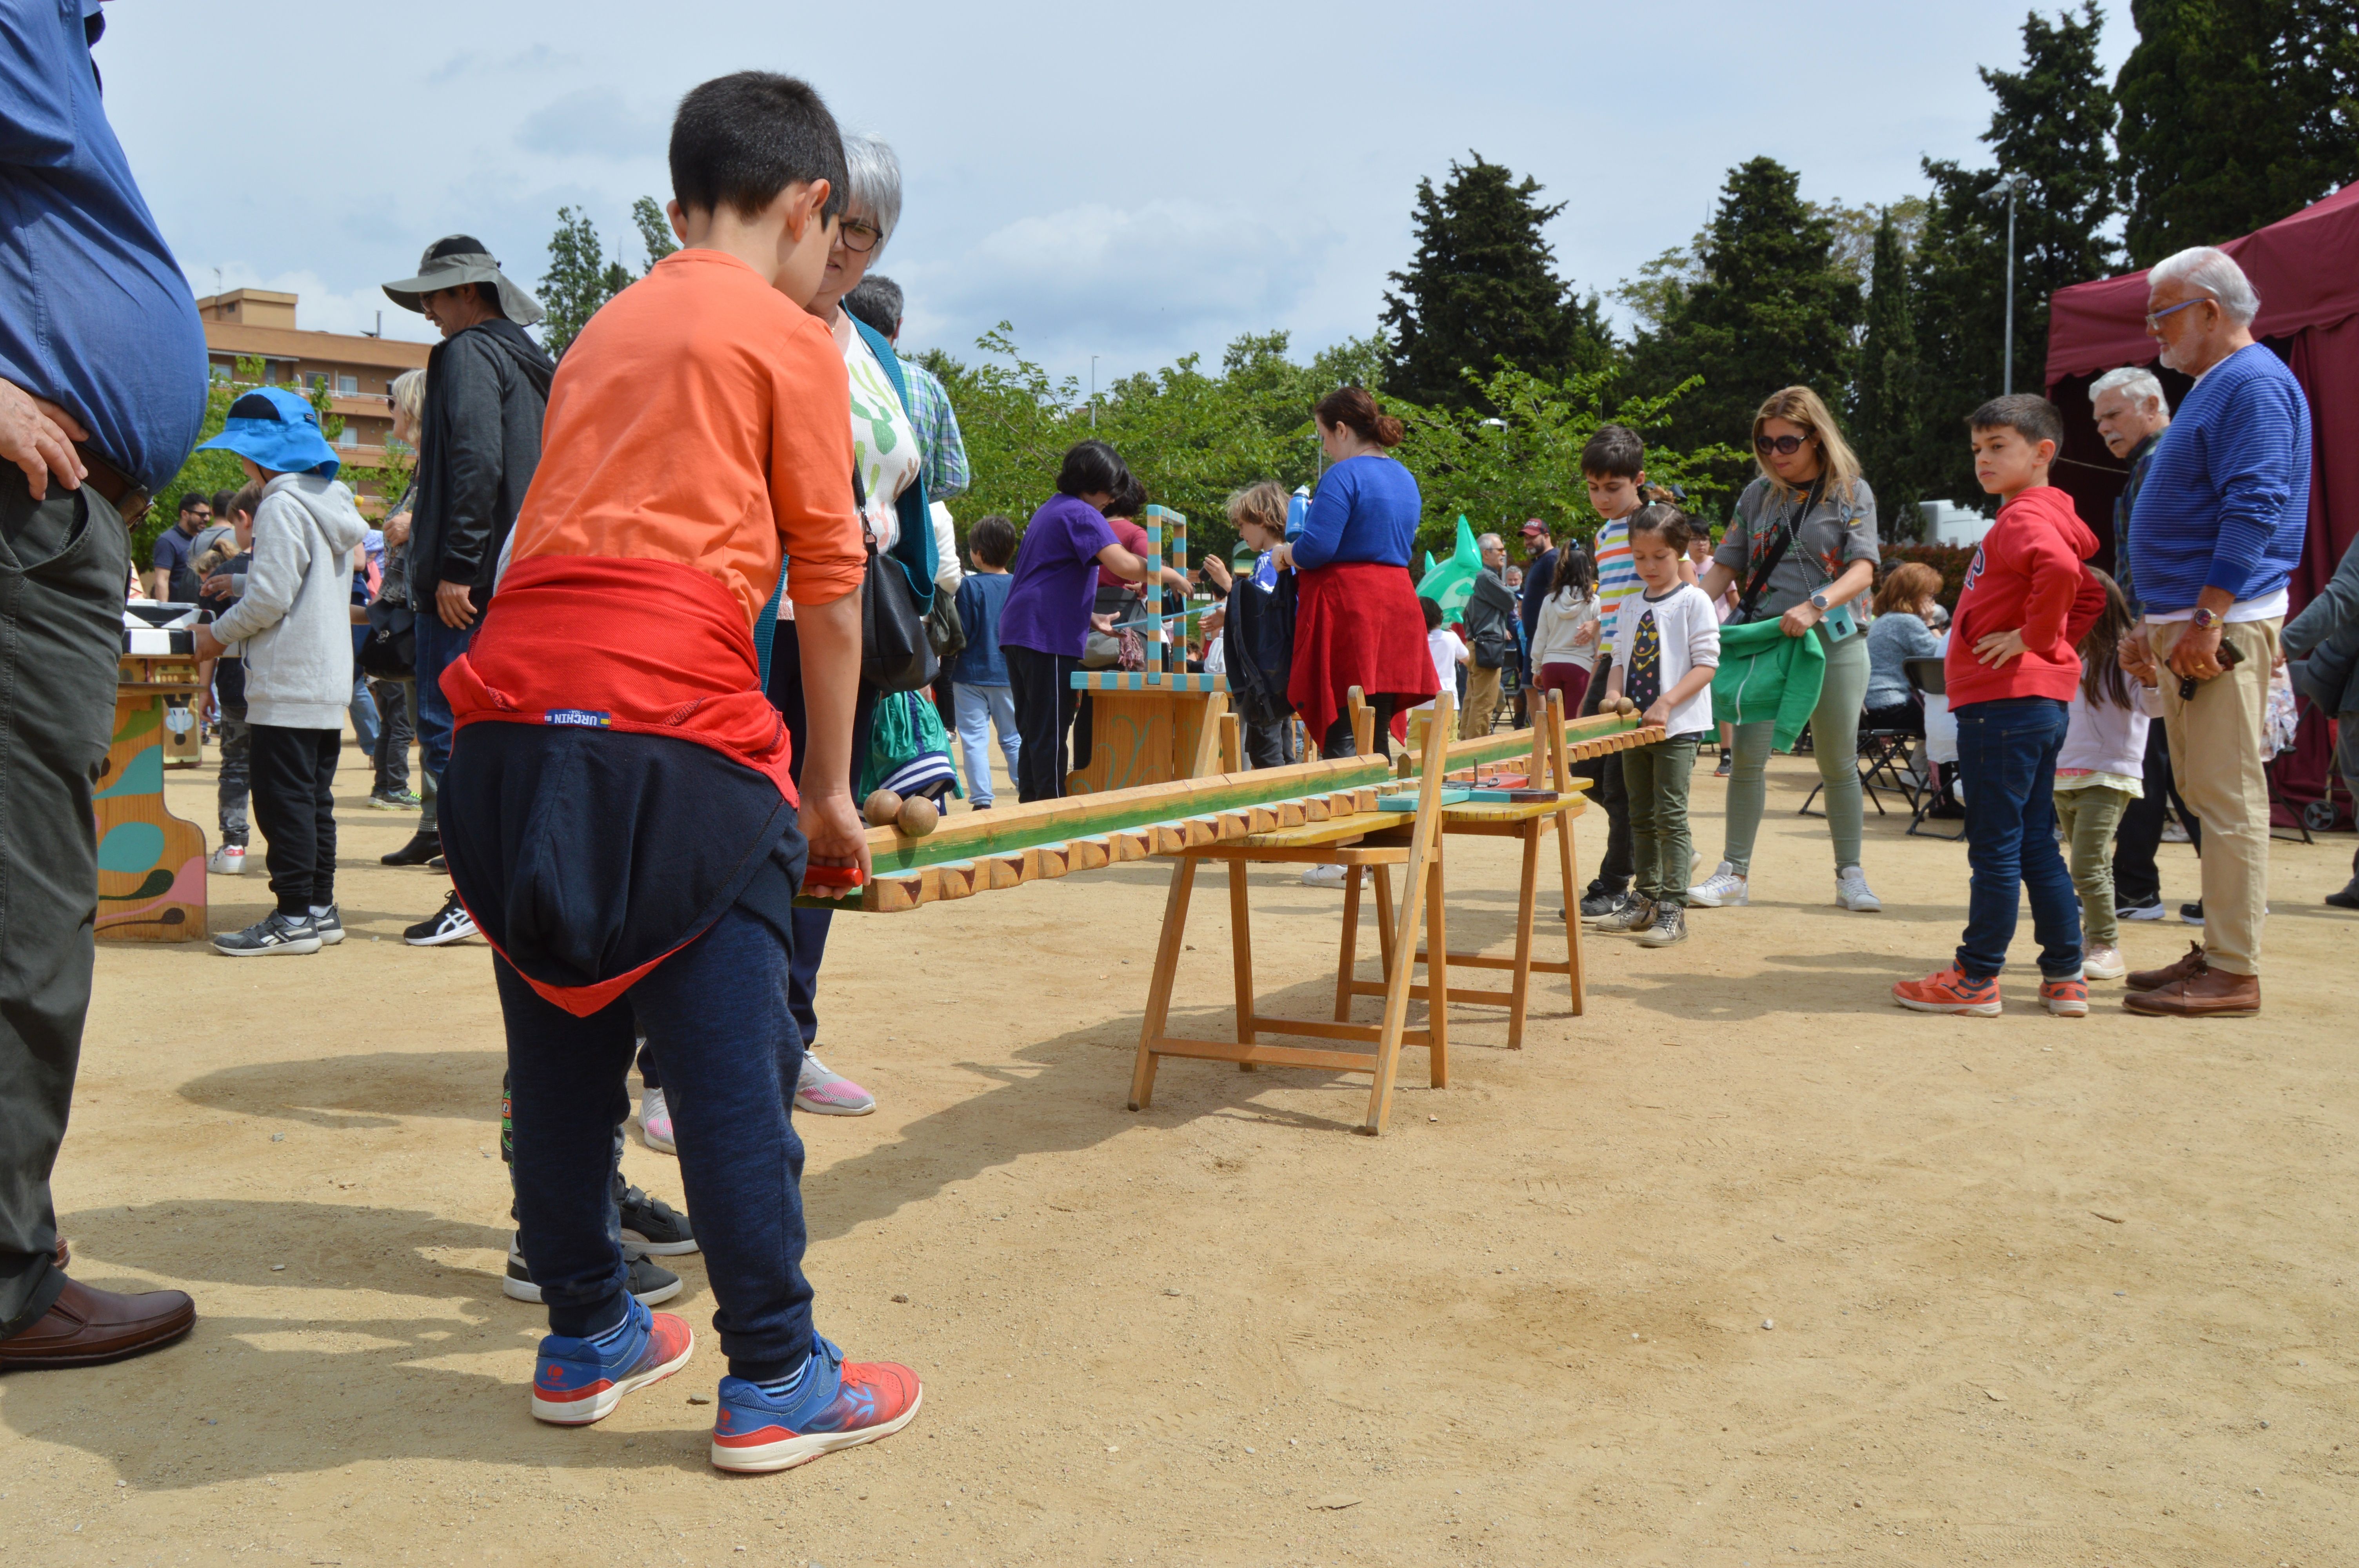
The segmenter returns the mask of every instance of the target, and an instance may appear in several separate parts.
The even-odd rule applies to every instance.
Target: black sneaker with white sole
[[[679,1277],[642,1255],[628,1256],[629,1269],[628,1290],[640,1303],[653,1307],[679,1295],[685,1287]],[[534,1281],[527,1265],[512,1237],[502,1292],[511,1299],[537,1304],[543,1301],[541,1289]]]
[[[636,1186],[628,1186],[619,1203],[621,1236],[626,1249],[658,1256],[675,1256],[700,1250],[688,1217]]]
[[[431,946],[457,942],[477,935],[477,927],[454,889],[447,896],[443,907],[434,917],[406,928],[403,939],[410,946]]]
[[[308,914],[298,916],[274,911],[263,920],[242,930],[212,937],[212,945],[217,952],[229,957],[268,956],[283,954],[317,954],[322,944],[321,935]]]
[[[1606,891],[1593,884],[1580,902],[1579,909],[1582,920],[1594,921],[1619,913],[1631,896],[1625,891]]]
[[[331,903],[323,912],[315,910],[310,916],[322,946],[339,945],[345,939],[346,932],[341,922],[340,906]]]

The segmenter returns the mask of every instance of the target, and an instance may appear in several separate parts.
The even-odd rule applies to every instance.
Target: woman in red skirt
[[[1403,438],[1403,428],[1364,389],[1346,386],[1321,400],[1314,411],[1322,446],[1331,461],[1313,498],[1301,533],[1278,549],[1278,565],[1297,570],[1299,596],[1288,697],[1332,759],[1356,752],[1345,695],[1358,686],[1375,710],[1377,745],[1386,746],[1393,716],[1434,697],[1439,687],[1409,568],[1422,503],[1416,480],[1386,451]]]

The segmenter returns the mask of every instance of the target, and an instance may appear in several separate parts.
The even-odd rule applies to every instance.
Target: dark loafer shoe
[[[439,832],[417,832],[402,848],[380,857],[381,863],[390,866],[422,866],[442,851]]]
[[[2207,973],[2209,964],[2201,943],[2190,942],[2189,952],[2171,964],[2159,968],[2131,972],[2125,978],[2125,986],[2130,992],[2147,992],[2189,980]]]
[[[194,1302],[178,1290],[125,1295],[97,1290],[69,1280],[61,1294],[41,1319],[21,1332],[0,1341],[0,1371],[99,1364],[133,1356],[175,1342],[188,1334],[195,1322]]]

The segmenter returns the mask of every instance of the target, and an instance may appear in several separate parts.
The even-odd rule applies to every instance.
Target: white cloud
[[[525,150],[557,157],[585,157],[621,162],[661,157],[667,148],[668,124],[631,110],[617,92],[603,88],[584,88],[562,96],[527,115],[517,132],[516,144]]]
[[[353,334],[377,331],[380,311],[384,336],[393,340],[438,342],[439,333],[422,316],[395,306],[375,284],[338,290],[310,269],[268,274],[243,262],[228,261],[218,265],[187,271],[192,290],[201,297],[221,290],[251,288],[297,294],[297,327],[302,330]]]

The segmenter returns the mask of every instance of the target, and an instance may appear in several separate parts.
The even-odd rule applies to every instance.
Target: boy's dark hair
[[[971,526],[969,536],[971,553],[978,564],[1001,568],[1006,568],[1013,558],[1016,546],[1016,537],[1013,523],[1006,516],[994,514],[979,519]]]
[[[1616,424],[1601,427],[1584,446],[1580,460],[1582,474],[1636,480],[1644,468],[1644,443],[1634,431]]]
[[[1135,474],[1126,472],[1123,485],[1118,489],[1107,509],[1107,515],[1136,520],[1147,505],[1147,496],[1143,485]]]
[[[1120,456],[1105,442],[1088,439],[1071,448],[1064,458],[1055,485],[1060,493],[1074,497],[1102,492],[1120,497],[1129,486],[1130,473]]]
[[[745,219],[756,217],[791,184],[824,178],[831,183],[822,218],[839,216],[847,200],[847,175],[840,132],[833,117],[815,90],[800,80],[777,73],[748,70],[711,80],[690,90],[681,101],[670,135],[669,156],[674,195],[684,208],[715,212],[725,204]]]
[[[1440,629],[1443,623],[1443,612],[1438,601],[1431,597],[1420,596],[1418,600],[1422,613],[1426,628],[1430,633]]]
[[[1676,553],[1684,553],[1694,535],[1694,523],[1681,510],[1667,503],[1655,503],[1642,508],[1631,516],[1626,527],[1633,544],[1640,535],[1658,535]]]
[[[2045,397],[2030,394],[2013,394],[1992,399],[1978,407],[1967,419],[1971,431],[2002,428],[2013,428],[2036,446],[2041,440],[2054,441],[2060,452],[2064,433],[2060,412]]]
[[[904,295],[898,285],[886,276],[874,276],[866,278],[842,299],[842,308],[889,340],[897,335],[905,309]]]

